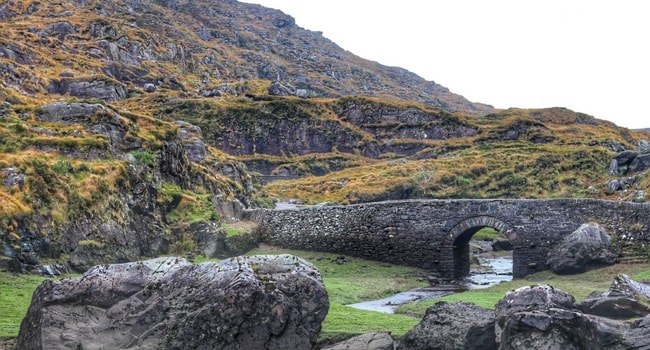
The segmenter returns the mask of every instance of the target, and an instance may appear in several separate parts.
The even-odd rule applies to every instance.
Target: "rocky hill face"
[[[283,81],[303,90],[311,96],[329,97],[360,94],[385,98],[415,101],[453,111],[482,114],[492,111],[492,106],[473,103],[437,84],[427,81],[401,68],[388,67],[358,57],[342,49],[319,33],[306,30],[297,26],[293,18],[279,11],[235,1],[152,1],[146,0],[120,1],[67,0],[56,3],[13,1],[6,2],[0,10],[4,33],[10,34],[0,40],[0,56],[16,63],[0,67],[0,71],[8,78],[5,85],[29,94],[51,94],[116,101],[142,91],[144,84],[192,93],[208,94],[224,82],[261,79]]]
[[[162,118],[181,118],[201,127],[207,142],[244,162],[248,168],[271,179],[294,179],[269,183],[266,188],[271,196],[280,199],[297,199],[308,203],[331,202],[344,204],[391,199],[426,198],[533,198],[586,196],[597,198],[644,200],[650,159],[646,134],[618,127],[609,122],[563,108],[529,110],[511,109],[483,116],[469,116],[411,103],[395,103],[363,97],[348,97],[337,99],[303,99],[249,94],[234,107],[209,100],[168,100],[155,112]]]
[[[276,199],[294,198],[311,203],[324,202],[350,203],[395,198],[508,197],[583,196],[646,200],[648,133],[628,130],[563,108],[496,111],[490,106],[471,102],[441,86],[399,68],[383,66],[355,56],[318,34],[296,26],[293,18],[278,11],[234,1],[121,1],[67,0],[53,2],[8,0],[0,5],[0,251],[0,265],[19,271],[70,267],[82,271],[95,264],[122,262],[164,254],[227,255],[233,246],[224,243],[224,223],[232,220],[242,208],[269,205]],[[299,178],[262,186],[260,179]]]

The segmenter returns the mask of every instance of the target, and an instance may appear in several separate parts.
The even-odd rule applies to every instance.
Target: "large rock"
[[[111,102],[123,99],[128,96],[126,88],[121,82],[110,80],[104,80],[100,79],[94,80],[76,80],[69,78],[64,78],[61,80],[51,79],[50,84],[47,89],[48,93],[64,95],[68,94],[75,97],[82,98],[93,98],[103,100],[107,102]]]
[[[306,261],[289,255],[271,256],[237,257],[216,263],[191,264],[180,258],[162,258],[140,262],[95,267],[79,277],[57,281],[46,281],[36,289],[26,317],[22,322],[16,349],[230,349],[311,349],[315,343],[329,306],[328,297],[318,270]]]
[[[509,314],[523,311],[540,310],[547,310],[551,308],[564,308],[571,309],[576,299],[571,295],[547,285],[539,285],[537,286],[523,287],[506,293],[505,297],[498,302],[495,308],[495,315],[497,319],[497,324],[495,328],[497,332],[502,325],[501,322],[505,316]]]
[[[495,330],[500,350],[539,349],[607,349],[613,350],[634,349],[650,349],[650,318],[647,316],[640,320],[630,321],[620,321],[583,313],[575,309],[572,296],[549,286],[537,286],[533,287],[524,287],[508,293],[496,306],[495,313],[497,318]]]
[[[617,154],[614,159],[616,160],[619,166],[623,166],[628,164],[632,162],[633,159],[637,157],[638,153],[635,152],[630,150],[626,150]]]
[[[201,129],[199,127],[183,121],[178,120],[174,123],[179,126],[177,133],[179,137],[183,142],[183,145],[190,161],[197,163],[202,161],[207,158],[208,152],[204,142]]]
[[[629,327],[624,323],[588,315],[565,309],[551,308],[545,311],[538,310],[534,311],[522,311],[508,315],[503,322],[503,327],[499,341],[499,350],[559,349],[565,350],[600,349],[631,349],[623,345],[624,341],[621,336]]]
[[[514,247],[513,246],[511,241],[505,238],[496,238],[491,245],[493,251],[512,251]]]
[[[454,303],[438,302],[429,308],[421,322],[408,332],[402,339],[397,348],[404,350],[435,349],[440,350],[451,349],[496,349],[497,345],[495,341],[495,319],[493,311],[465,302]]]
[[[122,121],[121,116],[111,109],[99,104],[57,102],[39,107],[37,117],[38,121],[68,125],[79,124],[85,126],[87,131],[93,133],[107,136],[114,147],[121,144],[127,130]]]
[[[547,263],[552,271],[559,274],[571,274],[584,272],[588,267],[595,266],[610,265],[616,263],[619,255],[614,251],[611,238],[599,224],[595,223],[588,223],[580,226],[576,231],[564,238],[562,242],[549,252]]]
[[[278,82],[274,82],[269,86],[268,91],[269,94],[279,96],[288,96],[293,95],[295,94],[295,90]]]
[[[612,159],[610,163],[608,174],[611,176],[617,176],[619,175],[619,171],[618,162],[615,160],[617,159]]]
[[[643,153],[649,150],[650,150],[650,144],[647,140],[643,139],[640,141],[639,142],[638,147],[638,151]]]
[[[646,153],[648,154],[643,154],[638,156],[631,162],[629,167],[631,172],[641,172],[646,170],[650,168],[650,153]]]
[[[633,298],[642,298],[650,301],[650,286],[644,283],[640,283],[633,280],[628,276],[624,274],[619,274],[613,281],[610,287],[609,292],[610,294],[615,295],[625,296]]]
[[[576,308],[584,313],[594,315],[600,316],[612,319],[622,319],[624,320],[639,317],[643,317],[650,314],[650,308],[643,303],[636,299],[628,297],[612,295],[608,292],[603,293],[595,293],[583,300],[576,303]],[[645,303],[649,302],[646,299]]]
[[[628,319],[646,316],[650,314],[650,286],[632,280],[629,276],[621,274],[614,279],[608,291],[604,292],[595,292],[585,299],[576,303],[574,307],[585,313],[601,316],[613,319]]]
[[[323,350],[394,350],[394,342],[389,333],[381,332],[373,332],[354,337],[347,340],[322,349]]]

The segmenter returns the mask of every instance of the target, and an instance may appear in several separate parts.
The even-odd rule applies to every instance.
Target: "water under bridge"
[[[437,272],[443,277],[454,278],[469,274],[469,240],[479,229],[490,226],[501,232],[513,244],[513,273],[516,278],[545,269],[548,252],[565,237],[574,231],[583,223],[596,222],[603,226],[619,245],[624,247],[623,254],[637,254],[650,246],[650,204],[590,199],[460,199],[456,200],[417,200],[391,201],[340,206],[318,206],[299,209],[258,210],[249,214],[258,223],[262,241],[287,248],[306,250],[335,252],[369,259],[422,268]]]

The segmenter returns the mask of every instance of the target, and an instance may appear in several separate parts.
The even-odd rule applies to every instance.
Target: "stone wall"
[[[344,206],[329,206],[290,210],[258,210],[250,215],[258,222],[261,240],[270,244],[296,249],[336,252],[364,258],[411,266],[415,266],[438,272],[443,276],[451,278],[461,276],[468,271],[468,255],[467,242],[478,229],[487,226],[498,229],[513,242],[513,274],[518,277],[546,269],[547,252],[564,237],[586,222],[599,222],[622,246],[644,247],[650,244],[650,204],[645,204],[587,199],[564,199],[520,200],[492,199],[480,200],[463,199],[459,200],[426,200],[392,201]],[[628,254],[635,250],[623,250]]]

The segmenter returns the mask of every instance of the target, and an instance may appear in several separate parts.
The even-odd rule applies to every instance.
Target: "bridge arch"
[[[443,242],[443,246],[451,250],[453,270],[453,278],[461,278],[469,275],[470,267],[470,255],[469,242],[474,234],[484,227],[491,227],[503,234],[513,245],[513,272],[518,269],[515,265],[518,260],[517,256],[522,244],[521,240],[513,227],[509,224],[493,216],[481,215],[483,216],[475,216],[463,219],[452,228],[446,236]]]

